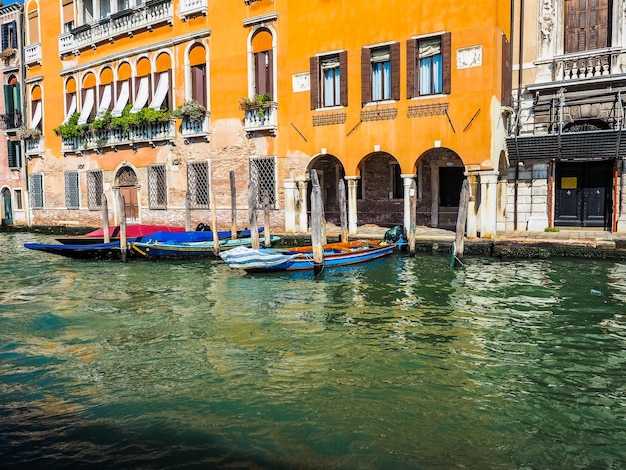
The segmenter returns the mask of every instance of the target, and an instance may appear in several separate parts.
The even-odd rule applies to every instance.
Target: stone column
[[[479,210],[480,212],[480,232],[481,238],[494,238],[496,234],[497,213],[498,177],[498,172],[494,170],[480,171],[480,189],[481,193]]]
[[[295,233],[297,229],[296,221],[298,217],[297,208],[299,204],[298,198],[299,196],[297,184],[294,180],[284,180],[285,215],[285,233]]]
[[[411,183],[416,176],[417,175],[411,174],[401,174],[403,181],[403,185],[404,193],[403,191],[404,199],[404,228],[407,233],[411,227],[410,226],[411,219],[410,208],[410,200],[411,196],[410,191]],[[412,196],[417,197],[417,194]]]
[[[308,232],[308,219],[307,214],[308,210],[307,189],[308,184],[306,180],[301,180],[297,181],[298,191],[298,199],[299,206],[297,206],[297,221],[296,230],[299,232]]]
[[[357,190],[358,180],[361,178],[357,176],[352,176],[350,177],[346,176],[345,179],[348,183],[348,230],[349,234],[355,234],[357,231]]]
[[[531,195],[531,211],[527,226],[527,230],[532,231],[544,231],[549,224],[548,215],[548,164],[534,164],[532,170]]]

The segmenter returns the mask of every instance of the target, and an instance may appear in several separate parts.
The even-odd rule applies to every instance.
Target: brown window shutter
[[[502,73],[501,98],[501,104],[504,106],[512,106],[512,79],[511,56],[511,45],[504,33],[502,36],[502,68],[501,75]]]
[[[273,55],[273,50],[268,50],[268,60],[269,64],[268,68],[267,85],[268,83],[267,89],[267,93],[269,93],[273,101],[277,101],[277,97],[274,96],[273,77],[274,60]]]
[[[361,62],[362,88],[362,103],[364,104],[369,102],[372,100],[371,79],[371,52],[369,48],[362,48]]]
[[[406,51],[407,57],[406,61],[407,87],[407,99],[410,99],[416,96],[415,79],[416,59],[415,55],[416,51],[416,41],[412,39],[406,41]]]
[[[581,52],[587,50],[591,50],[610,46],[609,23],[610,25],[610,0],[578,1],[571,0],[566,2],[566,14],[565,53]]]
[[[339,54],[340,66],[340,103],[343,107],[348,105],[348,52],[344,51]]]
[[[591,17],[592,19],[595,15],[596,21],[595,25],[589,25],[597,31],[596,37],[597,43],[597,48],[604,48],[610,46],[609,31],[609,0],[599,0],[595,5],[594,11],[591,12]]]
[[[393,43],[390,48],[391,74],[391,98],[394,100],[399,100],[400,98],[400,43]]]
[[[443,61],[442,70],[442,92],[445,94],[451,94],[451,60],[452,62],[451,53],[451,33],[448,32],[442,35],[441,41],[442,63]]]
[[[319,57],[310,57],[310,107],[312,110],[320,107],[320,70]]]

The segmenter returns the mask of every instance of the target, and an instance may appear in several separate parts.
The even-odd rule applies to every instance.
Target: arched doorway
[[[115,185],[123,196],[124,197],[125,213],[127,223],[138,223],[139,221],[138,186],[138,180],[135,172],[131,167],[125,166],[119,169],[115,178]]]
[[[339,181],[344,182],[345,172],[343,166],[338,158],[332,155],[327,154],[316,158],[309,166],[308,171],[314,168],[317,172],[320,184],[324,209],[325,218],[327,222],[339,225],[340,221],[339,193],[338,188]],[[311,189],[310,184],[307,191],[308,202],[310,201]]]
[[[402,225],[404,221],[404,188],[401,168],[397,160],[392,155],[385,152],[374,152],[364,157],[358,166],[361,178],[358,180],[357,193],[358,216],[360,225],[371,224],[390,227],[396,225]]]
[[[2,225],[13,225],[13,216],[11,196],[11,191],[7,188],[3,188],[1,193],[2,195],[3,206],[2,207]]]

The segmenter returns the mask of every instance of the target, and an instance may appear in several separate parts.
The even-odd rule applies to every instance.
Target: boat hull
[[[29,243],[24,244],[25,247],[32,250],[39,251],[75,259],[104,260],[121,259],[121,251],[119,242],[111,242],[109,243],[75,244],[74,245],[64,244],[51,244]],[[127,251],[130,255],[130,250]]]
[[[215,257],[213,241],[199,242],[185,242],[185,243],[149,241],[143,242],[138,240],[130,244],[132,249],[136,252],[145,257],[152,258],[174,258]],[[244,246],[249,247],[252,243],[252,238],[227,239],[219,240],[219,250],[229,250],[236,247]],[[279,241],[281,237],[271,236],[271,244]],[[265,240],[261,238],[260,242],[262,246]]]
[[[302,247],[291,250],[255,250],[226,252],[220,255],[231,267],[243,269],[249,273],[288,271],[298,271],[313,270],[315,266],[311,247]],[[390,255],[396,248],[395,244],[383,244],[363,242],[349,242],[343,243],[328,244],[324,246],[324,268],[331,267],[345,266],[362,263]]]

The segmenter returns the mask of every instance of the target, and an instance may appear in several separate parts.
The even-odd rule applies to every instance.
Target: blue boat
[[[213,242],[213,232],[209,230],[207,231],[184,231],[180,232],[158,231],[138,237],[133,241],[144,243],[161,243],[178,244],[204,242]],[[218,240],[233,239],[231,231],[218,231]],[[236,232],[236,239],[247,238],[251,236],[250,230],[246,229]],[[263,227],[258,229],[259,233],[265,231]]]
[[[106,243],[78,244],[69,244],[25,243],[24,246],[28,249],[45,252],[70,258],[77,259],[103,260],[116,259],[121,259],[121,250],[119,241]]]
[[[300,271],[314,269],[313,250],[311,246],[304,246],[287,250],[269,249],[252,249],[241,247],[222,252],[218,255],[231,267],[242,269],[249,272]],[[324,267],[330,267],[343,266],[365,262],[389,255],[393,252],[397,245],[392,243],[369,241],[351,241],[345,242],[332,243],[324,245]]]
[[[185,241],[169,240],[165,241],[153,240],[148,237],[143,237],[149,239],[145,241],[139,240],[130,243],[131,248],[137,253],[145,257],[157,259],[170,258],[215,257],[213,240],[207,241]],[[245,237],[235,239],[229,238],[219,239],[218,242],[219,251],[228,250],[238,247],[248,247],[252,245],[252,237]],[[272,236],[270,240],[272,245],[280,241],[280,237]],[[264,237],[260,237],[260,244],[264,247]]]

